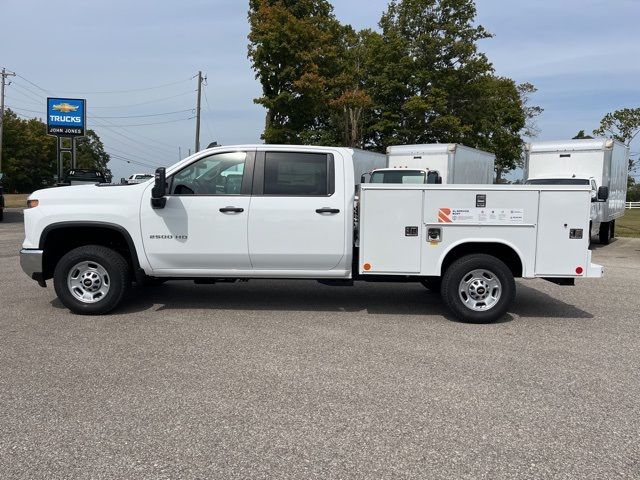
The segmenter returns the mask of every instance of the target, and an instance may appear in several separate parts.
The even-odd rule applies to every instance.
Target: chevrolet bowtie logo
[[[53,110],[65,113],[74,112],[78,110],[79,106],[74,106],[65,102],[64,103],[60,103],[52,106]]]

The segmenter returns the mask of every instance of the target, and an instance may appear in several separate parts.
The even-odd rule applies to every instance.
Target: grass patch
[[[625,237],[631,237],[640,238],[640,209],[626,209],[623,217],[616,220],[615,231],[616,236]]]
[[[26,201],[29,194],[4,194],[5,202],[5,208],[26,208]]]

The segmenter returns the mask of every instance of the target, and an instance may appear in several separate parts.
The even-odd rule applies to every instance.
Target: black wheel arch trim
[[[145,271],[141,268],[136,247],[129,231],[120,225],[108,222],[92,221],[66,221],[53,223],[45,227],[40,235],[39,248],[43,250],[45,246],[48,235],[53,231],[66,228],[83,227],[98,227],[112,230],[122,234],[130,250],[134,273],[137,282],[146,276]]]

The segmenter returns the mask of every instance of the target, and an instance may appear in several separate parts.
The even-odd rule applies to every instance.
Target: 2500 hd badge
[[[171,239],[180,240],[187,240],[189,236],[185,235],[175,235],[177,236],[169,235],[150,235],[149,238],[153,240],[155,239],[158,240],[173,240]]]

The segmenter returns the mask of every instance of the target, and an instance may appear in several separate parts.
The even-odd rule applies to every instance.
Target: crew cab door
[[[145,253],[153,271],[184,271],[195,275],[219,272],[223,270],[241,270],[251,269],[247,239],[247,221],[249,213],[251,184],[255,155],[255,151],[236,151],[212,154],[199,159],[176,172],[167,178],[168,189],[165,209],[152,209],[150,205],[150,187],[146,193],[141,206],[141,227]]]
[[[344,257],[346,248],[344,164],[341,156],[322,152],[270,151],[257,152],[252,201],[249,216],[249,253],[253,271],[262,270],[280,271],[295,270],[324,271],[336,268]]]

